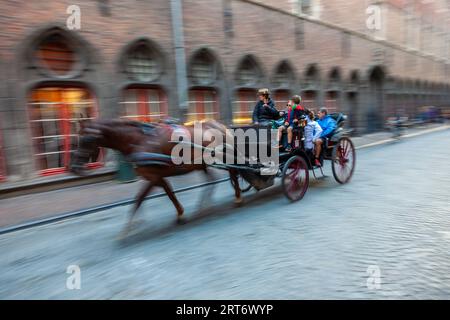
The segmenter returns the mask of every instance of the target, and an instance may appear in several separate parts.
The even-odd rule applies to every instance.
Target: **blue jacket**
[[[327,137],[335,131],[337,127],[337,123],[336,122],[331,116],[327,115],[322,119],[317,121],[318,123],[321,127],[323,131],[320,137],[322,138]]]

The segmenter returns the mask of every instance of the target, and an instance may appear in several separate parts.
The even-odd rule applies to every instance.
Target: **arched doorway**
[[[190,60],[189,67],[189,83],[190,85],[188,103],[188,111],[186,115],[186,124],[191,124],[196,121],[213,120],[218,120],[221,118],[220,113],[220,107],[218,91],[216,88],[219,87],[218,80],[221,73],[221,67],[216,55],[206,48],[203,48],[194,53],[194,54]]]
[[[31,135],[33,142],[33,154],[37,168],[41,175],[48,175],[66,172],[69,168],[71,156],[78,146],[78,133],[80,129],[79,120],[85,120],[92,119],[97,117],[97,109],[94,97],[88,89],[81,87],[47,86],[44,86],[33,89],[30,93],[28,106]],[[101,153],[96,157],[91,160],[90,167],[96,167],[100,166]]]
[[[143,122],[157,122],[168,115],[168,107],[166,94],[158,82],[164,69],[162,54],[154,43],[148,39],[139,39],[129,45],[122,58],[122,67],[124,72],[130,81],[123,91],[120,104],[122,106],[119,111],[119,117]]]
[[[320,86],[320,74],[318,66],[315,64],[310,64],[306,70],[305,75],[304,83],[301,96],[302,96],[302,100],[303,106],[309,109],[317,109],[318,105],[318,94]]]
[[[273,96],[277,109],[281,110],[285,109],[288,102],[292,97],[292,90],[295,86],[296,77],[295,72],[290,62],[286,60],[284,60],[279,63],[275,69],[272,79],[273,87],[274,89]]]
[[[78,147],[78,134],[80,127],[79,121],[98,117],[97,103],[93,92],[88,85],[74,80],[75,76],[81,76],[85,70],[87,53],[83,51],[83,47],[69,32],[56,28],[47,31],[37,38],[30,53],[35,69],[39,70],[42,77],[41,81],[28,92],[28,115],[29,125],[32,142],[32,152],[35,166],[40,175],[51,175],[66,172],[70,165],[72,155]],[[102,152],[90,158],[89,167],[94,168],[101,166]]]

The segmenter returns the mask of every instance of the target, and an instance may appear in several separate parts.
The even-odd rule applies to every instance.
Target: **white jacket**
[[[310,118],[308,116],[307,121],[307,123],[304,129],[305,139],[304,144],[306,149],[314,149],[314,141],[319,138],[322,132],[322,128],[320,126],[316,121],[308,119]]]

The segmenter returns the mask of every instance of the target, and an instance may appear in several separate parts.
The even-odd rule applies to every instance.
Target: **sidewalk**
[[[145,182],[140,180],[135,182],[122,184],[115,181],[111,181],[61,189],[62,190],[51,191],[19,196],[0,200],[0,228],[26,222],[32,220],[46,218],[69,212],[98,206],[118,201],[133,199]],[[201,172],[195,172],[188,175],[175,177],[169,179],[174,189],[186,187],[206,182],[205,175]],[[379,132],[359,137],[353,137],[352,140],[357,148],[378,144],[381,142],[388,142],[392,135],[388,132]],[[450,128],[448,125],[429,125],[421,127],[410,129],[406,132],[406,136],[419,134],[431,130],[445,127]],[[215,179],[225,178],[229,175],[224,171],[214,170]],[[160,193],[163,191],[159,188],[155,188],[151,194]]]

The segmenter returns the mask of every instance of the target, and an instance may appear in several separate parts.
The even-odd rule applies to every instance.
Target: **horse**
[[[190,145],[192,158],[190,163],[174,164],[171,157],[173,149],[178,142],[171,140],[174,130],[182,131],[194,138],[194,126],[183,126],[170,123],[143,123],[135,121],[120,119],[98,119],[80,121],[79,141],[78,148],[74,153],[69,170],[78,175],[85,175],[85,165],[97,154],[100,148],[108,148],[118,151],[123,154],[125,158],[134,164],[136,174],[148,181],[137,195],[124,232],[125,236],[131,228],[133,219],[146,196],[155,187],[162,187],[177,210],[177,222],[182,222],[184,210],[174,193],[172,188],[166,178],[173,176],[186,174],[199,169],[204,172],[209,180],[212,180],[206,164],[203,160],[199,163],[194,161],[195,148],[211,147],[211,141],[202,140],[202,146]],[[235,193],[235,203],[240,204],[242,200],[237,171],[230,169],[229,173]],[[214,129],[220,132],[226,140],[227,130],[225,126],[216,121],[211,120],[201,123],[203,130]]]

